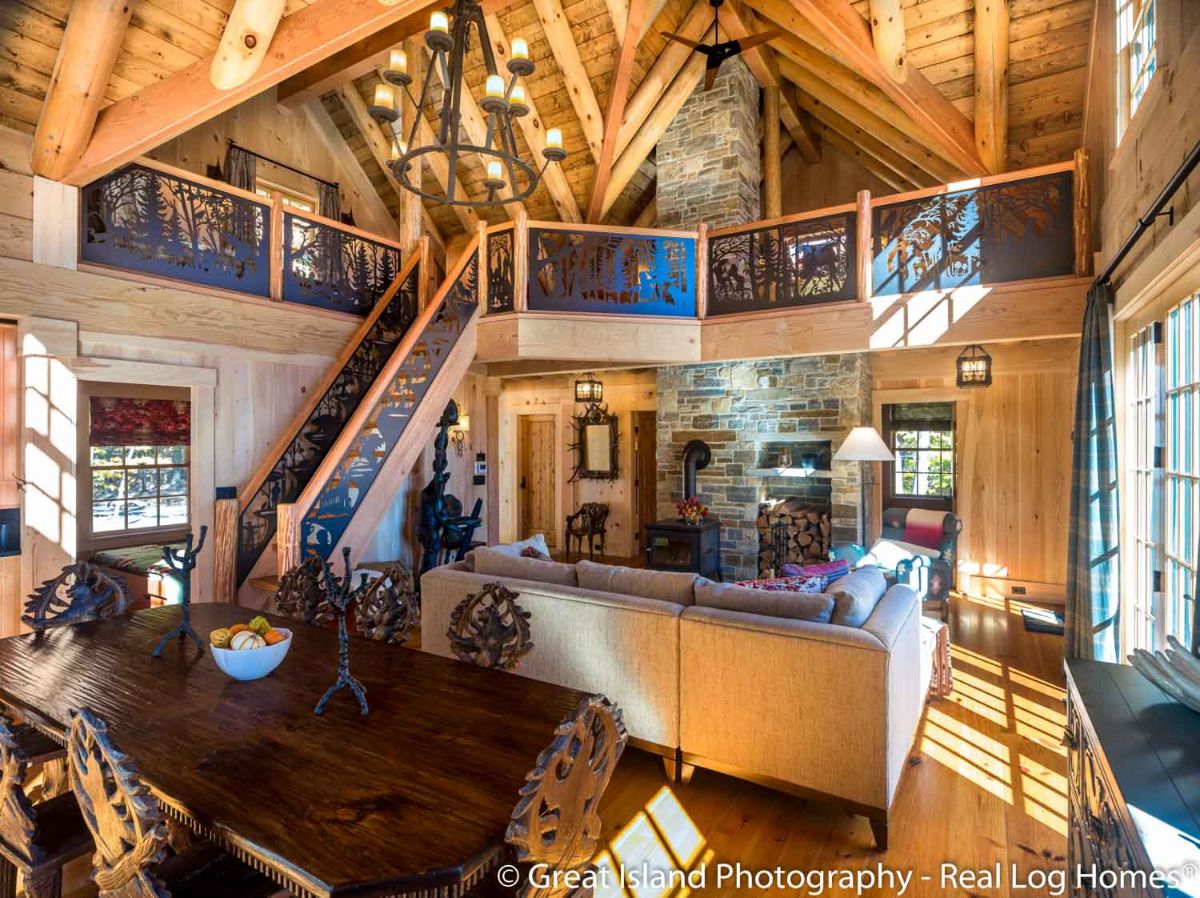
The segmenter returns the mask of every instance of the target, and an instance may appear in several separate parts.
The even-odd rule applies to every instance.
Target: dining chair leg
[[[0,898],[16,898],[17,892],[17,881],[18,875],[16,867],[6,859],[0,857]]]
[[[30,872],[24,878],[24,893],[27,898],[61,898],[62,868],[55,865],[40,868]]]

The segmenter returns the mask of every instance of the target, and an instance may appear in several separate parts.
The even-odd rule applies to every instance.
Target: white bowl
[[[238,681],[249,681],[261,678],[269,674],[281,664],[288,652],[292,641],[292,631],[284,628],[275,628],[277,632],[283,633],[286,637],[282,642],[254,649],[234,650],[210,646],[213,657],[218,667],[226,674]]]

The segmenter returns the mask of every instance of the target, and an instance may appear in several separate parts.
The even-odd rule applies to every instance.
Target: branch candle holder
[[[364,598],[367,592],[368,576],[364,573],[358,588],[353,586],[352,571],[350,565],[350,548],[343,548],[345,575],[340,581],[335,576],[328,562],[322,559],[324,589],[327,603],[337,619],[339,647],[339,661],[336,681],[324,694],[315,707],[314,714],[321,715],[332,696],[342,688],[348,688],[358,700],[361,715],[367,716],[369,709],[363,685],[349,673],[349,639],[346,623],[346,617],[350,607]]]
[[[190,636],[202,654],[204,650],[204,643],[190,626],[190,598],[191,584],[190,575],[196,564],[196,558],[203,549],[208,527],[201,525],[199,543],[193,550],[193,534],[187,534],[184,548],[180,551],[167,546],[162,547],[164,561],[171,570],[171,575],[179,581],[182,611],[182,622],[160,640],[153,652],[153,657],[160,657],[166,645],[172,638],[177,637],[182,641]]]

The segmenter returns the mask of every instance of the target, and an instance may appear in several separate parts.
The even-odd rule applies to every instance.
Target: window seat
[[[162,544],[150,544],[104,549],[91,554],[90,562],[122,577],[129,586],[130,600],[135,608],[154,607],[165,604],[176,604],[180,599],[178,581],[170,575],[162,554]],[[183,543],[169,544],[171,548],[182,549]]]

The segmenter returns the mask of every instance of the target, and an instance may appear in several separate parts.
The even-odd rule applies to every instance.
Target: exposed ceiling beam
[[[428,0],[402,0],[387,7],[374,0],[340,0],[336,3],[315,3],[283,18],[275,34],[269,54],[251,78],[232,90],[221,91],[210,82],[211,55],[101,110],[89,145],[64,179],[69,183],[80,186],[237,105],[424,7]]]
[[[586,142],[594,160],[599,161],[604,141],[604,120],[587,72],[583,64],[571,27],[560,0],[533,0],[536,11],[578,117]]]
[[[285,0],[236,0],[225,27],[210,68],[210,80],[217,89],[227,90],[237,87],[251,77],[265,58],[276,30],[284,12]]]
[[[69,15],[32,144],[32,169],[34,173],[55,180],[61,180],[77,163],[92,137],[108,83],[131,16],[132,4],[127,0],[95,0],[74,4]]]
[[[779,86],[763,88],[763,101],[762,124],[763,129],[762,154],[764,217],[768,219],[776,218],[782,215],[782,183],[781,170],[782,156],[780,140],[781,123],[780,119],[781,93]]]
[[[614,27],[614,33],[618,35],[624,34],[628,18],[629,0],[604,0]],[[666,5],[666,0],[650,0],[647,12],[643,20],[638,37],[639,43],[649,32],[658,16]]]
[[[900,83],[906,82],[908,75],[905,22],[901,0],[869,0],[870,32],[876,55],[881,65],[893,81]]]
[[[582,216],[573,192],[559,163],[550,163],[545,170],[543,181],[562,221],[578,223],[582,221]],[[529,114],[515,119],[537,166],[543,158],[542,153],[546,146],[545,125],[530,91],[527,91],[526,104],[529,108]],[[510,44],[498,16],[493,13],[485,13],[485,20],[498,66],[503,69],[511,55]]]
[[[987,167],[993,174],[1007,171],[1008,116],[1009,16],[1008,0],[975,0],[974,35],[974,84],[975,88],[974,125],[977,150]]]
[[[893,172],[866,153],[855,143],[845,138],[837,132],[830,129],[822,129],[822,136],[828,145],[838,152],[856,161],[864,168],[895,191],[900,192],[907,189],[908,185]]]
[[[613,74],[604,126],[601,154],[597,162],[595,176],[587,212],[587,221],[597,223],[604,213],[604,198],[608,180],[611,176],[620,126],[623,117],[632,79],[633,67],[642,24],[648,10],[648,0],[630,0],[627,22]]]
[[[815,164],[821,162],[822,154],[820,140],[813,128],[808,114],[799,106],[795,87],[781,78],[782,101],[781,118],[791,140],[805,162],[809,164]]]
[[[978,176],[988,173],[975,147],[973,128],[965,116],[915,67],[911,67],[904,82],[895,82],[876,56],[869,26],[848,0],[788,0],[792,7],[804,17],[850,60],[854,69],[886,94],[923,129],[929,140],[967,175]]]

